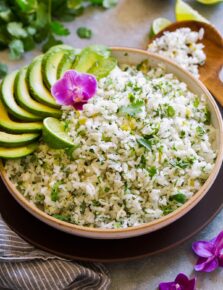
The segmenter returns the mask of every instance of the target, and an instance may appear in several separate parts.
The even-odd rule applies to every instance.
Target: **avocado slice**
[[[95,51],[88,47],[84,49],[83,49],[80,54],[77,58],[73,66],[74,69],[80,72],[88,72],[88,70],[90,70],[92,66],[96,64],[96,62],[102,60],[103,58],[103,56],[99,54]]]
[[[39,144],[38,142],[36,142],[29,144],[30,145],[14,148],[10,148],[0,147],[0,158],[12,159],[17,158],[23,157],[32,153],[36,150]]]
[[[108,58],[104,58],[95,63],[88,71],[88,73],[92,74],[98,79],[100,79],[107,76],[116,66],[117,65],[117,61],[114,57],[110,57]]]
[[[9,148],[14,147],[18,147],[26,145],[33,142],[34,141],[39,138],[40,134],[35,133],[21,134],[11,134],[0,131],[0,146],[6,147]]]
[[[28,121],[37,121],[42,119],[42,118],[25,110],[18,105],[15,100],[14,93],[14,87],[17,71],[15,71],[6,76],[2,82],[1,86],[1,90],[0,92],[2,101],[8,111],[15,117],[21,120]]]
[[[57,74],[58,66],[62,59],[70,50],[71,49],[65,50],[67,49],[55,49],[51,51],[50,51],[43,56],[42,63],[42,74],[44,82],[47,88],[50,90],[52,86],[57,80]]]
[[[28,111],[37,115],[43,118],[46,117],[50,117],[48,116],[59,118],[62,114],[61,110],[54,108],[49,107],[34,100],[30,95],[27,84],[26,79],[27,68],[25,67],[20,70],[17,74],[15,81],[15,97],[19,105]]]
[[[32,133],[39,132],[41,131],[43,126],[41,122],[31,122],[27,123],[17,122],[11,120],[6,109],[0,99],[0,129],[1,127],[4,131],[14,133]]]
[[[28,67],[27,74],[27,76],[26,76],[29,89],[31,96],[37,101],[41,103],[49,106],[53,108],[60,108],[60,105],[57,104],[56,101],[48,90],[44,85],[42,76],[41,67],[42,63],[43,55],[39,55],[41,56],[36,57],[33,61]]]
[[[75,50],[71,50],[65,54],[64,55],[61,60],[59,64],[58,63],[57,74],[57,79],[60,79],[66,71],[72,69],[73,66],[75,61],[78,54],[79,52],[80,54],[80,49],[73,49]]]

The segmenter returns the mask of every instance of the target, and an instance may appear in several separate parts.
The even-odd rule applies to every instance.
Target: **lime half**
[[[65,131],[64,124],[57,119],[52,117],[49,117],[44,119],[43,124],[43,138],[45,142],[49,145],[49,147],[56,149],[64,149],[69,147],[73,147],[74,145],[71,139]]]
[[[222,2],[223,2],[223,0],[196,0],[199,2],[203,4],[209,5],[216,4]]]
[[[164,18],[158,18],[154,20],[151,26],[150,33],[149,32],[149,37],[152,37],[159,33],[159,32],[171,24],[171,23],[168,19]]]
[[[175,11],[176,15],[176,19],[177,21],[192,20],[209,23],[209,21],[201,15],[195,10],[190,6],[188,4],[181,0],[177,0],[176,2]]]

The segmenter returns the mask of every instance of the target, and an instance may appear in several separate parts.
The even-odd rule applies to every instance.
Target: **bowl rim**
[[[223,122],[219,109],[213,97],[203,83],[197,79],[190,73],[172,61],[159,55],[141,49],[119,46],[109,48],[113,52],[134,53],[142,54],[146,57],[151,57],[156,59],[165,64],[166,63],[175,67],[188,77],[201,88],[204,94],[209,100],[215,112],[219,126],[218,130],[222,136],[222,138],[219,138],[220,142],[217,154],[217,158],[211,173],[208,178],[198,191],[184,204],[170,214],[154,220],[150,222],[126,228],[113,229],[99,228],[93,228],[70,223],[54,218],[35,206],[18,191],[13,183],[10,181],[4,168],[2,160],[0,160],[0,175],[8,190],[17,201],[21,205],[33,215],[42,221],[56,228],[69,233],[87,237],[100,238],[116,238],[117,234],[119,234],[118,238],[122,238],[144,234],[160,229],[177,220],[191,210],[205,195],[213,183],[221,167],[223,156]]]

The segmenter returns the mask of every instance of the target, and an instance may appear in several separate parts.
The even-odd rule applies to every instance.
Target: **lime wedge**
[[[150,30],[149,37],[152,37],[159,33],[159,32],[171,24],[171,23],[168,19],[164,18],[158,18],[154,20],[151,26]]]
[[[223,0],[196,0],[199,2],[203,4],[209,5],[216,4],[222,2],[223,2]]]
[[[47,117],[49,118],[45,118],[43,122],[43,138],[45,142],[49,145],[49,147],[56,149],[64,149],[69,147],[73,147],[74,145],[72,141],[68,135],[65,131],[64,124],[57,119],[52,117]]]
[[[209,23],[209,21],[201,15],[195,10],[190,6],[188,4],[181,0],[177,0],[176,3],[175,9],[176,19],[177,21],[192,20]]]

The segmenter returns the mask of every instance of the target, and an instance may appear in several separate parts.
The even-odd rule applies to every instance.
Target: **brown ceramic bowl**
[[[119,63],[137,64],[146,59],[148,59],[151,66],[156,66],[161,63],[165,65],[167,72],[173,73],[175,75],[181,80],[187,84],[189,89],[196,94],[205,96],[207,100],[208,106],[211,113],[213,126],[217,129],[217,136],[215,144],[217,151],[217,158],[213,169],[209,177],[204,184],[194,196],[183,205],[172,213],[161,218],[148,223],[137,226],[124,229],[102,229],[85,227],[76,225],[61,221],[48,215],[30,203],[15,187],[10,181],[5,171],[2,162],[0,166],[1,176],[9,191],[16,200],[28,211],[40,220],[55,228],[68,233],[85,237],[101,239],[112,239],[127,238],[141,235],[152,232],[164,227],[180,218],[194,207],[206,194],[212,185],[221,167],[223,155],[223,126],[221,114],[212,96],[202,83],[196,79],[190,74],[174,63],[160,56],[144,51],[136,49],[117,47],[119,48],[112,48],[112,54],[118,59]]]

